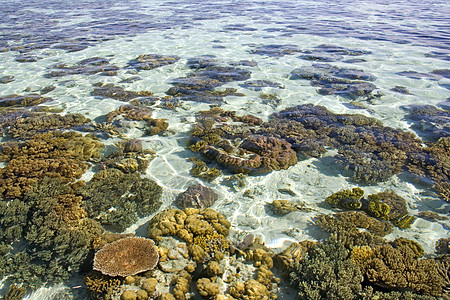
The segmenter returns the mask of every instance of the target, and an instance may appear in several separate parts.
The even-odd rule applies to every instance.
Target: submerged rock
[[[197,208],[201,209],[209,207],[213,205],[216,200],[217,202],[218,196],[213,189],[204,186],[200,184],[196,184],[191,186],[184,192],[179,195],[178,196],[176,201],[177,205],[181,208]]]

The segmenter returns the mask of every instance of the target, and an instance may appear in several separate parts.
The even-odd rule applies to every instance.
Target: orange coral
[[[154,268],[158,264],[159,256],[157,249],[154,245],[153,240],[140,237],[128,237],[116,241],[105,246],[95,254],[93,269],[99,271],[103,274],[111,276],[121,276],[123,277],[137,274]]]

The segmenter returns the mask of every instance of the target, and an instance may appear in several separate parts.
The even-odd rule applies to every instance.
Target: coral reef
[[[159,259],[159,255],[152,240],[140,237],[127,237],[108,244],[95,253],[94,260],[93,269],[101,272],[102,274],[114,277],[119,276],[123,277],[138,274],[154,268],[157,264]]]
[[[146,171],[150,162],[155,156],[155,152],[150,149],[143,149],[143,141],[138,139],[133,139],[127,140],[125,139],[116,144],[117,150],[104,157],[100,164],[101,168],[116,168],[120,170],[125,173],[133,173],[137,171],[143,173]]]
[[[176,203],[178,207],[182,208],[190,208],[188,207],[202,209],[209,207],[213,205],[215,201],[217,201],[218,197],[217,193],[212,189],[204,186],[200,184],[190,185],[187,190],[177,196]]]
[[[203,179],[208,181],[212,181],[218,177],[222,175],[222,172],[216,168],[209,168],[205,162],[195,157],[192,157],[188,160],[194,163],[193,167],[191,171],[192,176]],[[195,145],[191,145],[189,148],[193,151],[196,152],[193,146]]]
[[[439,271],[440,267],[438,261],[433,259],[416,259],[419,254],[424,252],[414,244],[413,247],[404,245],[404,241],[399,243],[395,241],[391,244],[387,244],[371,246],[372,254],[361,262],[361,267],[368,281],[380,287],[392,289],[411,289],[418,293],[423,293],[437,297],[442,296],[443,289],[448,283]]]
[[[5,134],[15,139],[24,139],[29,138],[38,133],[58,129],[65,129],[74,128],[91,123],[91,120],[78,113],[73,114],[71,113],[63,115],[52,113],[34,113],[18,114],[7,120],[2,121],[1,129]]]
[[[311,49],[302,51],[302,55],[300,55],[300,58],[307,60],[326,62],[331,62],[343,60],[345,56],[359,56],[372,53],[370,51],[356,50],[352,49],[348,49],[340,46],[328,44],[321,44]]]
[[[345,190],[337,192],[327,197],[326,197],[325,201],[329,203],[330,204],[339,206],[344,208],[351,209],[357,209],[361,208],[362,204],[361,199],[363,198],[364,192],[361,188],[355,187],[357,188],[352,188],[352,190]]]
[[[393,227],[391,223],[383,220],[379,220],[370,216],[366,213],[362,211],[347,211],[329,215],[322,214],[313,218],[316,225],[317,225],[327,232],[340,233],[346,235],[357,235],[359,232],[358,228],[364,228],[367,232],[377,236],[383,236],[388,234],[392,231]]]
[[[267,128],[277,126],[271,132],[293,144],[293,149],[306,156],[310,156],[311,152],[319,154],[326,152],[325,146],[336,148],[340,151],[336,159],[346,168],[354,171],[354,179],[369,182],[385,180],[402,171],[408,164],[412,155],[422,152],[421,141],[411,134],[388,127],[384,127],[378,120],[360,115],[354,114],[333,114],[324,107],[307,104],[288,108],[271,116],[271,120],[263,126]]]
[[[291,72],[291,79],[307,79],[311,81],[311,85],[320,87],[317,93],[326,95],[335,94],[353,98],[371,95],[372,91],[376,89],[376,86],[368,81],[374,81],[376,78],[372,75],[358,69],[341,68],[327,64],[313,64],[312,66],[308,66],[295,69]]]
[[[96,219],[101,223],[122,230],[137,221],[138,217],[146,216],[154,212],[159,208],[161,204],[160,200],[162,189],[155,181],[147,178],[141,178],[138,173],[125,173],[117,169],[108,169],[97,172],[85,187],[80,188],[80,193],[85,199],[86,210],[89,217]]]
[[[294,264],[293,270],[290,274],[290,278],[293,284],[299,288],[298,299],[357,299],[357,294],[362,291],[362,283],[364,279],[363,275],[360,269],[349,257],[348,250],[338,241],[333,239],[329,239],[323,243],[312,245],[307,251],[307,255]]]
[[[94,88],[90,95],[97,96],[106,98],[110,98],[122,101],[127,102],[132,99],[139,97],[145,97],[154,95],[148,91],[142,91],[138,92],[134,91],[126,91],[123,87],[117,86],[113,84],[107,83],[100,83],[102,82],[94,84]]]
[[[93,241],[104,231],[98,223],[86,217],[86,213],[83,208],[81,197],[75,195],[75,191],[73,187],[66,184],[60,179],[45,178],[39,182],[33,185],[24,194],[22,200],[17,199],[0,202],[3,209],[0,215],[0,221],[2,232],[2,246],[15,242],[20,241],[21,245],[20,249],[14,249],[7,247],[2,251],[3,263],[3,268],[6,272],[10,283],[20,284],[27,288],[37,288],[46,282],[50,283],[57,283],[68,279],[74,274],[79,272],[83,264],[87,261]]]
[[[1,96],[0,99],[0,107],[10,107],[12,106],[17,107],[21,107],[34,106],[51,100],[53,99],[37,94],[33,94],[21,96],[21,95],[12,94],[12,95]]]
[[[100,75],[108,75],[115,74],[119,67],[111,64],[108,59],[97,57],[93,57],[82,60],[77,63],[73,65],[62,64],[58,64],[54,66],[54,70],[44,76],[49,78],[60,77],[71,75],[82,74],[86,74],[88,75],[100,73]]]
[[[228,88],[223,91],[216,91],[215,88],[233,81],[242,81],[250,78],[250,71],[230,66],[221,66],[216,60],[211,57],[200,56],[189,60],[186,65],[195,71],[188,74],[187,77],[177,78],[171,82],[173,86],[165,93],[183,100],[210,103],[219,103],[223,101],[223,97],[231,95],[242,96],[242,94],[236,93],[236,89]]]
[[[386,191],[375,194],[368,195],[368,203],[367,212],[373,216],[394,222],[408,213],[406,205],[406,200],[396,194],[392,191]]]
[[[57,131],[34,135],[31,139],[21,142],[8,142],[1,145],[0,150],[0,160],[9,162],[6,166],[0,170],[0,193],[6,198],[20,197],[32,184],[45,177],[59,178],[66,182],[72,181],[80,177],[87,170],[87,165],[84,161],[98,159],[103,145],[98,141],[86,136],[73,132],[68,132],[64,133]]]
[[[90,297],[93,299],[111,299],[114,294],[119,290],[119,288],[123,281],[123,278],[119,277],[112,277],[104,275],[97,271],[92,271],[83,277],[86,286],[89,291]]]
[[[282,85],[278,83],[266,80],[249,80],[251,81],[246,81],[239,85],[242,87],[253,90],[257,91],[261,91],[264,87],[276,88],[280,89],[282,89],[286,88]]]
[[[106,122],[112,122],[115,116],[121,115],[130,120],[146,121],[151,120],[152,112],[152,110],[148,108],[143,106],[127,105],[122,105],[117,109],[108,113],[106,117]]]
[[[181,58],[177,56],[169,56],[157,54],[142,54],[137,57],[137,58],[132,60],[128,62],[128,66],[137,70],[149,70],[168,65],[173,64]]]
[[[279,138],[262,135],[251,135],[250,126],[254,126],[262,124],[262,120],[254,116],[248,115],[238,117],[234,111],[224,111],[219,108],[213,108],[208,111],[200,112],[198,117],[199,121],[194,127],[191,134],[193,137],[188,146],[191,150],[200,152],[209,159],[213,160],[237,173],[247,173],[252,172],[256,173],[267,172],[274,170],[287,169],[288,167],[297,163],[297,156],[289,143]],[[243,126],[238,126],[226,123],[230,119],[234,122],[242,122]]]
[[[285,55],[289,55],[301,52],[301,50],[294,45],[288,44],[282,45],[274,44],[271,44],[267,45],[263,45],[257,46],[253,49],[249,50],[248,52],[252,54],[264,55],[267,56],[280,57]]]
[[[268,204],[269,205],[274,213],[274,214],[279,215],[283,215],[296,211],[303,211],[308,212],[313,210],[314,209],[308,207],[305,203],[296,204],[292,203],[287,200],[275,200]]]
[[[10,75],[7,75],[0,77],[0,83],[3,84],[8,84],[6,83],[13,82],[15,80],[14,76]]]
[[[448,120],[450,117],[450,111],[443,110],[431,105],[411,105],[407,106],[401,106],[408,111],[408,119],[414,122],[412,127],[416,129],[425,136],[428,140],[435,141],[442,137],[450,137],[450,126]]]
[[[152,110],[145,106],[140,104],[138,105],[122,105],[117,109],[107,114],[106,123],[112,123],[115,117],[121,115],[128,120],[145,121],[148,126],[146,133],[149,135],[155,135],[164,131],[166,131],[169,125],[166,119],[155,119],[151,118],[152,114]]]

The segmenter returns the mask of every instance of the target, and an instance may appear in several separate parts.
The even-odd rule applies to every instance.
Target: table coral
[[[106,245],[95,254],[94,260],[93,269],[101,272],[102,274],[110,276],[121,276],[123,277],[137,274],[152,269],[157,265],[159,258],[158,252],[152,240],[139,237],[127,237]]]

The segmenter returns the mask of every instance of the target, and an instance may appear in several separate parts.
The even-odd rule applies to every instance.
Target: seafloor
[[[449,299],[450,283],[450,5],[445,1],[246,1],[116,1],[6,1],[0,0],[0,128],[2,136],[0,149],[0,295],[7,299],[352,299]]]

